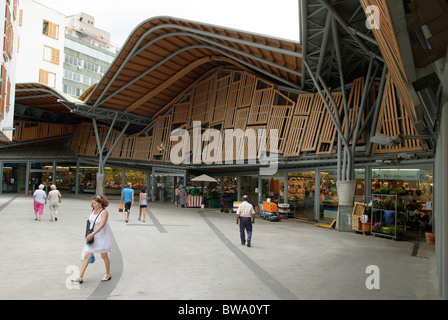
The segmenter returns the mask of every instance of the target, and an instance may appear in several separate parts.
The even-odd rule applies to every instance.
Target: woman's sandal
[[[78,283],[82,284],[83,283],[83,279],[80,277],[78,276],[70,281],[74,282],[72,283]]]
[[[102,280],[100,281],[103,282],[107,282],[107,281],[111,280],[112,276],[110,275],[105,274]]]

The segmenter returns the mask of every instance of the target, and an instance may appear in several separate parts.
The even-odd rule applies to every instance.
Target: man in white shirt
[[[253,206],[248,202],[248,198],[245,194],[242,199],[243,203],[238,207],[237,213],[236,224],[240,226],[240,232],[241,244],[244,245],[246,244],[245,231],[247,231],[247,246],[249,247],[251,246],[252,230],[252,225],[255,221],[255,212]]]

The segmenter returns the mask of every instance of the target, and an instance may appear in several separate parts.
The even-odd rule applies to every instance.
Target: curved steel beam
[[[121,87],[116,91],[102,100],[97,100],[93,107],[97,107],[125,89],[156,69],[165,63],[170,60],[175,56],[185,51],[193,49],[209,49],[215,51],[219,53],[223,56],[227,57],[234,61],[246,66],[250,68],[273,78],[291,87],[292,88],[299,89],[299,86],[270,73],[263,69],[257,67],[247,62],[233,56],[221,50],[211,46],[205,45],[196,45],[192,46],[183,48],[172,54],[155,65],[134,79],[126,85]],[[270,61],[264,61],[268,64],[272,64]],[[102,95],[103,97],[106,90],[106,88]],[[294,72],[299,75],[301,73]],[[109,83],[109,87],[113,83]]]
[[[97,101],[92,107],[98,107],[99,103],[105,94],[129,61],[134,57],[151,45],[165,37],[171,36],[174,34],[169,33],[152,40],[140,48],[141,42],[154,32],[166,28],[170,28],[179,29],[185,31],[190,31],[184,34],[188,36],[194,36],[195,33],[209,37],[212,37],[227,41],[233,42],[274,52],[297,57],[302,58],[302,53],[275,48],[265,45],[243,40],[208,32],[198,30],[191,28],[168,24],[167,25],[163,25],[152,28],[143,34],[134,46],[133,48],[112,78],[109,83],[103,91]],[[217,42],[201,37],[201,40],[220,45]],[[252,59],[259,59],[257,56],[249,55]],[[98,85],[89,96],[90,99],[91,95],[98,89]],[[111,67],[119,57],[118,55]],[[192,31],[192,34],[188,33]],[[227,46],[226,49],[230,49]],[[268,61],[264,62],[268,64]]]
[[[225,36],[210,32],[195,29],[178,25],[170,24],[158,26],[149,30],[143,35],[141,39],[143,39],[155,31],[162,29],[168,28],[173,29],[177,29],[201,35],[208,37],[215,38],[244,45],[274,52],[295,57],[302,58],[302,53],[297,52],[284,49],[277,48],[262,44],[254,42],[234,38],[229,36]],[[138,45],[142,42],[140,41],[135,45]],[[274,39],[281,42],[283,40]],[[146,47],[142,47],[143,51]],[[299,45],[299,43],[293,43]],[[251,34],[246,32],[246,34]]]

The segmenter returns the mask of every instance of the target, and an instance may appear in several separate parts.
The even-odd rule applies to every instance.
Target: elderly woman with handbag
[[[59,191],[57,189],[55,185],[51,185],[51,190],[48,194],[47,198],[49,202],[50,216],[50,221],[53,221],[53,214],[54,212],[54,217],[56,222],[58,220],[58,216],[57,218],[59,204],[61,201],[61,195]]]
[[[85,253],[79,276],[73,279],[72,282],[79,283],[83,283],[83,276],[91,258],[94,253],[100,253],[105,264],[106,272],[105,276],[100,280],[103,282],[108,281],[112,278],[110,270],[110,261],[108,253],[111,251],[111,241],[108,230],[108,211],[105,210],[109,204],[108,199],[104,196],[96,195],[91,200],[93,209],[88,221],[88,229],[86,233],[86,242]]]

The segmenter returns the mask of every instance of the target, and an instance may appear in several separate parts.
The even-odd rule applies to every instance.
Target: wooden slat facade
[[[169,137],[171,133],[171,115],[163,115],[158,117],[155,127],[154,134],[153,146],[152,150],[151,159],[153,161],[164,161],[165,159],[167,146],[170,141]]]
[[[353,83],[352,87],[348,101],[349,123],[349,128],[353,128],[356,122],[358,115],[361,102],[362,96],[364,89],[364,77],[356,79]],[[346,120],[342,124],[342,131],[346,136]],[[364,143],[364,133],[358,141],[358,143]],[[364,115],[362,115],[361,120],[361,127],[364,122]],[[354,141],[350,140],[350,145]]]
[[[33,121],[14,121],[14,129],[15,129],[13,141],[18,142],[22,142],[48,138],[59,137],[73,134],[75,130],[75,126],[67,124],[48,123]]]
[[[325,112],[322,128],[322,132],[321,132],[319,141],[316,153],[319,154],[331,154],[333,151],[333,147],[335,142],[336,132],[336,128],[332,121],[328,112]],[[333,92],[332,96],[336,103],[339,116],[341,115],[343,107],[343,101],[341,92]],[[336,115],[333,104],[329,103],[330,108],[334,115]]]
[[[373,5],[379,9],[380,13],[379,20],[375,22],[379,24],[379,28],[373,28],[372,31],[378,43],[382,56],[384,59],[388,70],[391,75],[398,94],[403,104],[408,110],[409,113],[416,109],[414,103],[408,89],[411,85],[408,80],[406,74],[396,35],[395,35],[393,23],[391,19],[388,7],[386,2],[382,0],[360,0],[360,2],[366,12],[367,7]],[[413,119],[417,120],[415,117]]]
[[[233,128],[235,120],[238,100],[238,98],[241,86],[241,82],[242,72],[233,71],[232,81],[229,89],[229,93],[228,102],[226,110],[226,116],[224,124],[224,129]]]
[[[299,157],[302,153],[335,154],[335,145],[337,131],[318,93],[310,94],[292,94],[293,99],[274,88],[274,85],[244,71],[228,70],[220,68],[198,82],[176,98],[163,112],[155,118],[150,131],[144,130],[140,132],[150,136],[123,136],[112,153],[111,158],[171,163],[170,152],[175,143],[170,141],[170,136],[174,129],[186,129],[190,135],[190,163],[198,164],[198,160],[207,161],[211,159],[193,159],[192,154],[200,155],[204,154],[223,162],[227,159],[240,160],[252,160],[259,155],[260,141],[254,142],[246,136],[242,142],[234,138],[232,150],[225,148],[230,146],[231,141],[226,141],[226,131],[230,129],[244,131],[251,128],[257,137],[259,132],[264,132],[264,151],[270,151],[269,138],[270,130],[277,130],[279,140],[278,149],[279,155],[288,158]],[[399,97],[393,78],[389,75],[381,107],[381,112],[377,131],[390,135],[401,134],[412,135],[416,133],[411,118]],[[72,150],[80,155],[97,156],[96,141],[92,124],[84,123],[75,130],[71,146]],[[364,86],[364,79],[360,78],[353,83],[348,102],[350,127],[353,125],[358,114]],[[200,121],[200,133],[204,134],[207,129],[214,129],[222,138],[218,146],[219,154],[215,154],[216,146],[207,139],[193,143],[193,121]],[[393,149],[375,146],[373,153],[396,152],[410,150],[422,150],[421,141],[409,140],[402,147]],[[333,92],[332,96],[336,103],[339,115],[345,132],[345,123],[342,96],[342,92]],[[114,129],[106,147],[107,151],[121,133]],[[107,125],[99,128],[100,138],[105,140],[108,130]],[[374,86],[370,102],[376,100],[378,86]],[[329,103],[330,108],[334,113],[333,104]],[[54,129],[47,132],[58,132]]]
[[[377,126],[376,133],[381,133],[390,136],[401,135],[417,135],[416,129],[412,122],[409,114],[407,108],[404,107],[404,103],[401,101],[397,92],[398,90],[394,84],[394,80],[390,74],[387,79],[385,91],[382,102],[380,114]],[[417,139],[405,139],[404,144],[393,147],[389,147],[376,144],[373,144],[372,154],[378,154],[396,152],[400,152],[419,151],[423,150],[423,144],[421,140]]]
[[[316,93],[310,113],[307,129],[302,143],[301,151],[315,152],[316,151],[319,138],[320,131],[322,127],[323,121],[325,114],[325,106],[320,97],[318,93]]]
[[[302,146],[302,142],[305,135],[306,130],[309,118],[308,116],[294,116],[291,122],[291,126],[289,134],[283,155],[286,157],[298,157],[300,153]]]

